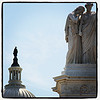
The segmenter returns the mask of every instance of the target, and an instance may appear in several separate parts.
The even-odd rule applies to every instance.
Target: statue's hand
[[[82,36],[82,32],[80,30],[79,35]]]

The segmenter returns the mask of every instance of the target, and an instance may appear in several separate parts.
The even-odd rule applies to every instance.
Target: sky
[[[66,19],[69,13],[70,13],[77,7],[81,5],[84,7],[85,3],[4,3],[3,6],[3,85],[4,87],[7,83],[8,85],[9,77],[9,73],[8,68],[12,66],[11,65],[13,61],[13,51],[15,47],[16,46],[17,46],[18,52],[18,62],[20,66],[23,70],[22,71],[22,84],[26,86],[26,89],[32,93],[37,97],[59,97],[59,95],[55,92],[53,92],[51,88],[56,86],[56,82],[54,81],[53,77],[60,76],[62,71],[64,70],[66,60],[66,56],[68,49],[68,45],[65,40],[65,33],[64,31]],[[92,11],[96,11],[96,5],[94,2],[94,7],[93,5]]]

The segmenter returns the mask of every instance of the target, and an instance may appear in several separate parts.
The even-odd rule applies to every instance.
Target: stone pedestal
[[[60,97],[96,97],[96,65],[94,64],[69,64],[65,66],[64,71],[63,71],[61,76],[55,77],[54,78],[55,82],[56,80],[56,87],[54,87],[52,88],[54,92],[57,92],[58,93]]]

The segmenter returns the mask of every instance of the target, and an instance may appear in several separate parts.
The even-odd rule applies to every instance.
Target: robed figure
[[[96,13],[95,12],[91,12],[91,9],[93,5],[92,3],[86,3],[85,7],[86,7],[87,10],[86,13],[84,13],[81,19],[79,30],[79,34],[81,35],[82,39],[82,63],[87,64],[95,64],[96,62]]]
[[[81,40],[82,42],[81,37],[79,34],[79,18],[81,14],[85,11],[85,8],[82,6],[80,6],[76,8],[73,12],[69,14],[66,21],[65,30],[65,39],[67,43],[68,41],[68,52],[66,58],[66,64],[78,63],[82,63],[82,45]]]

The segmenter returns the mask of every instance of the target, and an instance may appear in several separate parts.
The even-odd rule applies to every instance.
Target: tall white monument
[[[56,82],[56,87],[52,87],[53,91],[58,93],[60,97],[95,97],[97,96],[96,91],[97,91],[96,84],[96,46],[96,14],[95,12],[91,12],[91,9],[93,5],[92,3],[85,3],[86,11],[84,14],[85,8],[82,6],[77,7],[73,12],[69,14],[66,21],[65,30],[65,39],[67,43],[68,41],[68,52],[66,58],[66,64],[64,70],[60,76],[54,77],[54,81]]]

